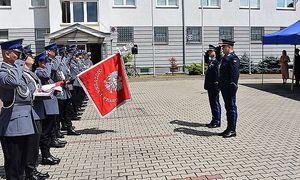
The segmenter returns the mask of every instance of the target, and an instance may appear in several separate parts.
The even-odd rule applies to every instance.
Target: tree
[[[249,73],[249,58],[245,52],[240,58],[240,73],[244,73],[245,74]],[[257,65],[253,64],[253,61],[251,61],[251,73],[256,73],[258,72],[258,68]]]

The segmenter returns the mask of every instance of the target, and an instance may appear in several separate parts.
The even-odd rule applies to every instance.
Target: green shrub
[[[197,63],[193,63],[193,64],[186,66],[187,69],[189,73],[189,75],[199,75],[203,74],[203,68],[202,64]]]
[[[247,73],[248,75],[249,71],[249,58],[247,54],[245,52],[240,58],[240,73]],[[251,61],[251,73],[253,74],[258,72],[258,68],[257,65],[253,64],[253,61]]]
[[[134,57],[132,53],[130,52],[127,53],[123,55],[122,54],[122,58],[125,64],[132,61]]]
[[[265,57],[258,65],[259,74],[260,73],[270,74],[273,73],[280,73],[280,69],[279,60],[277,57],[268,56],[270,57]]]

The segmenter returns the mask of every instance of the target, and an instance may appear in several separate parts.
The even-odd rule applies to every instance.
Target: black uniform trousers
[[[56,115],[47,115],[46,119],[43,120],[42,125],[42,131],[40,139],[40,145],[41,153],[43,158],[47,158],[50,157],[50,146],[53,134],[53,131],[56,119]]]
[[[25,170],[25,166],[27,161],[28,148],[26,147],[30,146],[29,141],[29,136],[27,135],[28,136],[7,137],[1,137],[1,144],[4,155],[4,166],[7,180],[22,180],[25,178],[23,178]]]
[[[27,147],[28,153],[26,167],[25,169],[26,177],[30,177],[31,173],[32,175],[33,170],[35,170],[38,163],[37,164],[39,152],[39,144],[42,131],[42,120],[35,120],[38,132],[37,130],[38,133],[29,136],[29,146]]]
[[[219,100],[219,90],[208,90],[208,94],[210,106],[211,108],[212,118],[212,122],[218,126],[222,125],[221,124],[221,106]]]
[[[59,118],[60,122],[68,128],[71,128],[72,127],[72,123],[71,118],[73,113],[71,99],[67,99],[63,100],[58,100],[59,106],[59,113],[60,111]]]
[[[225,88],[227,89],[221,89],[221,91],[223,98],[225,106],[226,111],[227,123],[227,130],[231,131],[235,131],[236,130],[237,116],[238,116],[237,113],[236,98],[236,94],[234,94],[228,89],[230,88]]]

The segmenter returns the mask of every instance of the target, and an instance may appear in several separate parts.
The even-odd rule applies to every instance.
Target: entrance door
[[[101,61],[102,59],[102,51],[101,44],[87,44],[87,51],[91,52],[91,59],[93,63],[94,64],[95,64]]]

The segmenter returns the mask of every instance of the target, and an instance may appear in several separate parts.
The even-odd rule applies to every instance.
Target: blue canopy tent
[[[262,37],[262,43],[263,45],[278,44],[285,44],[294,45],[295,47],[300,44],[300,20],[297,21],[297,22],[279,31],[266,35]],[[294,72],[294,64],[293,67],[293,72],[292,79],[291,90],[293,90]],[[295,61],[294,62],[295,64]]]

